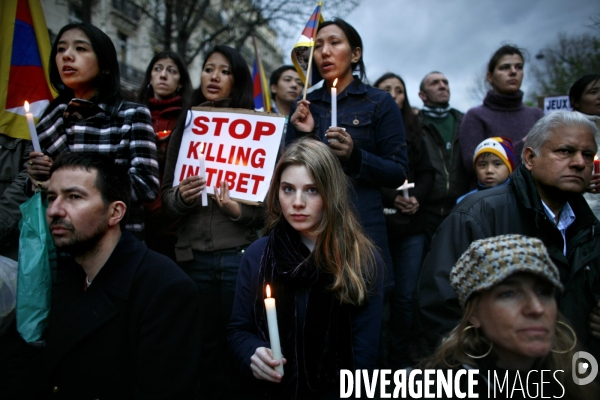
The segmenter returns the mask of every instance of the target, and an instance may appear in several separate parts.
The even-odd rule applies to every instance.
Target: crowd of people
[[[423,106],[417,113],[408,100],[406,82],[392,71],[368,85],[361,36],[347,21],[336,19],[319,24],[314,45],[314,66],[323,78],[323,86],[301,97],[303,84],[293,66],[282,65],[270,77],[275,112],[288,117],[266,201],[255,205],[232,198],[227,182],[217,182],[206,207],[200,201],[208,182],[201,176],[190,176],[176,183],[175,171],[184,132],[191,123],[191,106],[254,110],[252,79],[246,62],[238,50],[218,44],[204,56],[199,87],[194,90],[186,66],[177,52],[161,51],[150,60],[135,103],[122,96],[116,50],[109,37],[94,25],[79,23],[63,26],[51,48],[50,81],[58,93],[36,125],[42,151],[34,151],[30,142],[0,134],[0,256],[18,260],[20,205],[41,190],[48,202],[46,220],[59,255],[48,326],[41,342],[27,343],[19,336],[14,319],[0,336],[0,394],[1,398],[310,399],[340,398],[340,370],[417,369],[479,369],[481,395],[489,384],[484,371],[504,371],[510,375],[536,370],[564,370],[545,393],[581,399],[596,398],[595,385],[579,386],[571,379],[573,354],[583,349],[600,360],[600,173],[593,168],[600,141],[600,74],[589,74],[574,82],[569,94],[574,111],[543,112],[523,104],[524,50],[505,44],[490,57],[486,78],[490,88],[482,104],[464,114],[450,106],[450,83],[442,71],[427,72],[418,89]],[[276,293],[282,358],[273,353],[265,308],[266,284]],[[336,126],[332,126],[332,86],[337,88]]]

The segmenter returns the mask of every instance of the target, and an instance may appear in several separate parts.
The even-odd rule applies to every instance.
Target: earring
[[[478,356],[472,355],[465,351],[462,346],[462,340],[459,344],[461,351],[466,355],[471,358],[476,359],[481,359],[489,355],[491,352],[493,348],[493,343],[490,342],[490,347],[486,353]],[[463,330],[462,334],[464,335],[464,333],[470,329],[476,329],[476,333],[477,332],[477,328],[475,326],[471,325],[472,326],[468,326]],[[479,336],[478,332],[477,334],[477,338]]]
[[[147,86],[147,90],[151,90],[152,89],[152,85],[149,83]]]
[[[559,354],[564,354],[569,352],[572,351],[575,347],[577,343],[577,336],[575,332],[567,323],[560,321],[556,321],[558,325],[559,324],[564,325],[570,332],[573,337],[573,342],[572,346],[568,349],[563,351],[564,350],[550,350],[553,352]],[[557,327],[556,330],[558,330]]]
[[[181,87],[177,87],[176,92],[177,93],[179,93],[181,91]]]

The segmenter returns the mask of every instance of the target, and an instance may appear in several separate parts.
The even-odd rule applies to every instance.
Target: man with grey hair
[[[449,82],[445,75],[438,71],[432,71],[425,76],[421,82],[419,96],[425,105],[417,115],[423,132],[423,143],[427,149],[431,163],[435,171],[433,186],[427,197],[420,206],[428,237],[431,237],[439,225],[450,212],[456,203],[457,198],[468,192],[470,179],[462,161],[459,139],[459,131],[462,120],[464,114],[449,105],[450,95]]]
[[[427,343],[423,353],[431,352],[440,342],[443,336],[456,326],[461,316],[461,310],[456,294],[449,283],[449,272],[460,256],[474,240],[506,234],[520,234],[541,239],[546,246],[553,261],[558,268],[565,290],[557,296],[559,309],[574,329],[583,348],[600,358],[600,311],[597,304],[600,299],[600,223],[594,216],[582,195],[590,183],[597,146],[594,135],[596,127],[583,116],[570,112],[555,112],[544,117],[535,124],[525,139],[521,165],[515,170],[508,185],[478,192],[463,200],[450,214],[437,230],[429,253],[421,270],[417,295],[416,323]]]

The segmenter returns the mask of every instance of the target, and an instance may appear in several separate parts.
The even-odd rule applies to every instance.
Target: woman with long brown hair
[[[347,179],[337,158],[324,143],[303,138],[291,145],[285,152],[276,167],[267,200],[267,236],[260,239],[248,248],[240,268],[228,338],[231,352],[241,372],[262,382],[257,389],[257,393],[269,393],[275,398],[328,398],[338,393],[340,369],[371,369],[375,367],[378,349],[382,302],[382,263],[371,242],[364,233],[350,205],[347,190]],[[276,300],[284,368],[283,376],[274,369],[281,362],[272,358],[265,314],[264,298],[267,283]]]

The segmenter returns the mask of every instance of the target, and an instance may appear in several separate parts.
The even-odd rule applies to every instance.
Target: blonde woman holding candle
[[[280,399],[325,398],[339,398],[339,375],[341,369],[374,369],[377,357],[382,305],[382,262],[372,243],[363,232],[350,204],[348,193],[348,181],[337,158],[327,145],[311,139],[301,139],[288,147],[276,167],[267,199],[267,236],[260,239],[248,248],[240,267],[228,339],[231,352],[241,374],[256,378],[255,395]],[[265,307],[266,285],[270,287],[276,305],[282,360],[274,359],[270,343],[277,338],[270,338]],[[282,363],[285,367],[283,375],[275,369]]]
[[[287,144],[300,137],[309,136],[325,142],[338,158],[346,175],[351,178],[351,200],[356,209],[359,220],[367,234],[379,249],[388,269],[389,283],[393,281],[392,263],[389,252],[380,187],[398,188],[405,181],[408,168],[405,134],[401,112],[393,98],[383,91],[365,85],[362,80],[366,78],[363,57],[363,45],[359,33],[344,20],[335,19],[320,24],[315,40],[314,63],[324,80],[323,87],[308,94],[306,100],[300,100],[292,107],[291,116],[286,135]],[[334,100],[331,95],[336,79],[337,126],[332,126],[332,110]]]

